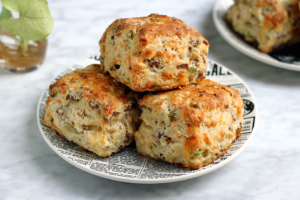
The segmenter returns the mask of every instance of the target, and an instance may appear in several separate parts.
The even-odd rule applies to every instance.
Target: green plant
[[[48,4],[46,0],[2,0],[2,10],[0,14],[0,26],[2,30],[7,30],[16,35],[14,38],[20,45],[22,54],[28,51],[28,41],[31,40],[36,41],[40,41],[44,39],[51,33],[53,26],[53,20]],[[13,12],[19,13],[19,18],[13,18],[12,13]]]

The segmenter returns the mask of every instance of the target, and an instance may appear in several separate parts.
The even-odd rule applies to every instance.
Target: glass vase
[[[29,40],[23,40],[12,33],[6,30],[0,30],[0,66],[6,70],[17,73],[22,73],[32,71],[36,69],[41,66],[45,57],[47,45],[47,39],[42,40],[37,42]]]

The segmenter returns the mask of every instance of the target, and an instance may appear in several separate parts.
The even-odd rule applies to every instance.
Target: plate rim
[[[40,107],[41,103],[47,88],[43,91],[38,101],[37,110],[37,120],[38,126],[40,133],[48,146],[60,157],[67,162],[75,167],[80,169],[91,174],[104,178],[116,181],[138,184],[158,184],[176,182],[182,181],[190,179],[199,177],[212,172],[226,165],[233,160],[244,151],[251,141],[256,132],[258,124],[259,118],[258,107],[257,102],[251,90],[247,84],[235,73],[231,70],[225,66],[208,58],[208,62],[211,62],[226,68],[242,83],[246,86],[252,98],[253,102],[255,106],[255,123],[251,133],[246,142],[233,154],[230,157],[214,167],[201,171],[197,173],[191,173],[183,176],[166,178],[167,179],[137,179],[115,176],[107,175],[107,174],[92,170],[90,168],[86,168],[68,159],[52,145],[44,133],[41,123],[39,115]],[[73,65],[66,68],[61,72],[57,75],[55,77],[50,83],[50,84],[60,75],[73,66]],[[75,63],[77,63],[88,59],[90,58],[85,59]]]
[[[254,59],[269,65],[284,69],[295,71],[300,71],[300,65],[290,64],[278,61],[270,56],[270,60],[265,58],[266,54],[261,52],[254,48],[250,50],[246,48],[244,48],[244,44],[242,45],[241,45],[235,41],[237,37],[229,37],[231,36],[226,34],[226,33],[230,33],[228,30],[228,28],[223,26],[219,19],[217,15],[217,10],[218,12],[221,3],[225,1],[229,2],[234,0],[217,0],[214,6],[213,11],[213,20],[216,28],[218,32],[226,42],[227,42],[236,49],[242,53]]]

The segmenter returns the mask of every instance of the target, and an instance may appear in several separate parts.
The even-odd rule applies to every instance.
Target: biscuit
[[[278,50],[286,46],[296,43],[300,41],[300,20],[299,9],[297,0],[287,0],[283,1],[271,0],[267,1],[265,0],[255,0],[251,1],[247,0],[235,0],[235,4],[227,11],[225,18],[232,26],[235,31],[243,36],[246,41],[249,42],[254,43],[261,52],[268,53]]]
[[[49,96],[46,105],[46,111],[43,123],[59,133],[63,137],[70,141],[72,141],[82,147],[95,153],[100,156],[104,157],[108,156],[129,144],[133,139],[133,134],[137,129],[139,125],[139,110],[134,98],[126,94],[125,90],[130,90],[126,86],[116,81],[107,75],[102,74],[100,70],[100,65],[91,65],[83,69],[78,69],[62,77],[49,87]]]
[[[209,44],[205,38],[193,28],[188,26],[182,21],[173,17],[169,17],[165,15],[151,14],[150,16],[137,18],[119,19],[115,21],[107,28],[99,42],[101,54],[101,63],[104,72],[109,72],[109,74],[117,80],[125,84],[135,91],[147,91],[166,90],[195,83],[205,77],[205,73]]]
[[[219,84],[207,79],[196,85],[192,85],[180,90],[175,90],[145,95],[139,102],[140,107],[142,110],[141,118],[142,122],[138,130],[134,135],[138,153],[155,159],[173,163],[181,167],[186,167],[190,169],[198,169],[212,162],[219,157],[226,153],[229,148],[241,135],[243,120],[244,105],[240,95],[239,91],[224,85]]]

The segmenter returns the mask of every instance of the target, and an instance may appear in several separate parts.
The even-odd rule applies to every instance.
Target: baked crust
[[[107,75],[101,74],[101,65],[91,65],[84,69],[78,69],[62,77],[49,87],[49,96],[46,105],[46,111],[43,123],[56,131],[63,137],[74,142],[82,147],[95,153],[102,157],[106,157],[117,151],[131,142],[133,138],[133,134],[136,130],[139,124],[138,115],[139,117],[139,110],[135,100],[132,94],[125,94],[126,86],[116,81]]]
[[[227,86],[216,83],[208,79],[202,80],[198,85],[192,85],[183,89],[149,94],[139,101],[139,105],[142,110],[141,118],[142,122],[140,128],[134,135],[138,152],[143,155],[192,169],[197,169],[212,162],[217,158],[223,155],[241,134],[243,119],[243,109],[244,105],[239,92],[236,90]]]
[[[141,155],[142,155],[150,158],[155,160],[168,162],[174,164],[178,167],[185,167],[189,169],[190,170],[195,170],[199,169],[204,166],[208,165],[214,162],[217,158],[222,156],[227,153],[228,150],[231,146],[231,145],[235,143],[235,141],[239,139],[242,134],[241,133],[241,129],[238,129],[236,133],[236,138],[227,148],[227,149],[221,149],[214,157],[214,158],[209,161],[204,162],[202,163],[198,163],[195,165],[190,165],[181,163],[177,163],[170,161],[166,161],[166,159],[159,157],[153,157],[148,154],[142,153],[144,152],[139,152],[136,154]]]
[[[273,51],[279,50],[289,45],[296,43],[300,41],[300,20],[299,9],[297,0],[255,0],[251,1],[243,0],[235,0],[235,4],[229,9],[225,16],[226,20],[230,23],[235,31],[243,36],[245,40],[255,44],[259,50],[265,53],[269,53]]]
[[[115,21],[107,28],[99,42],[101,54],[101,63],[104,72],[109,72],[112,77],[128,86],[133,90],[138,91],[147,91],[166,90],[195,83],[205,77],[205,70],[207,62],[207,56],[209,44],[205,38],[193,28],[186,25],[184,22],[173,17],[169,17],[165,15],[152,14],[146,17],[123,19],[119,19]]]

